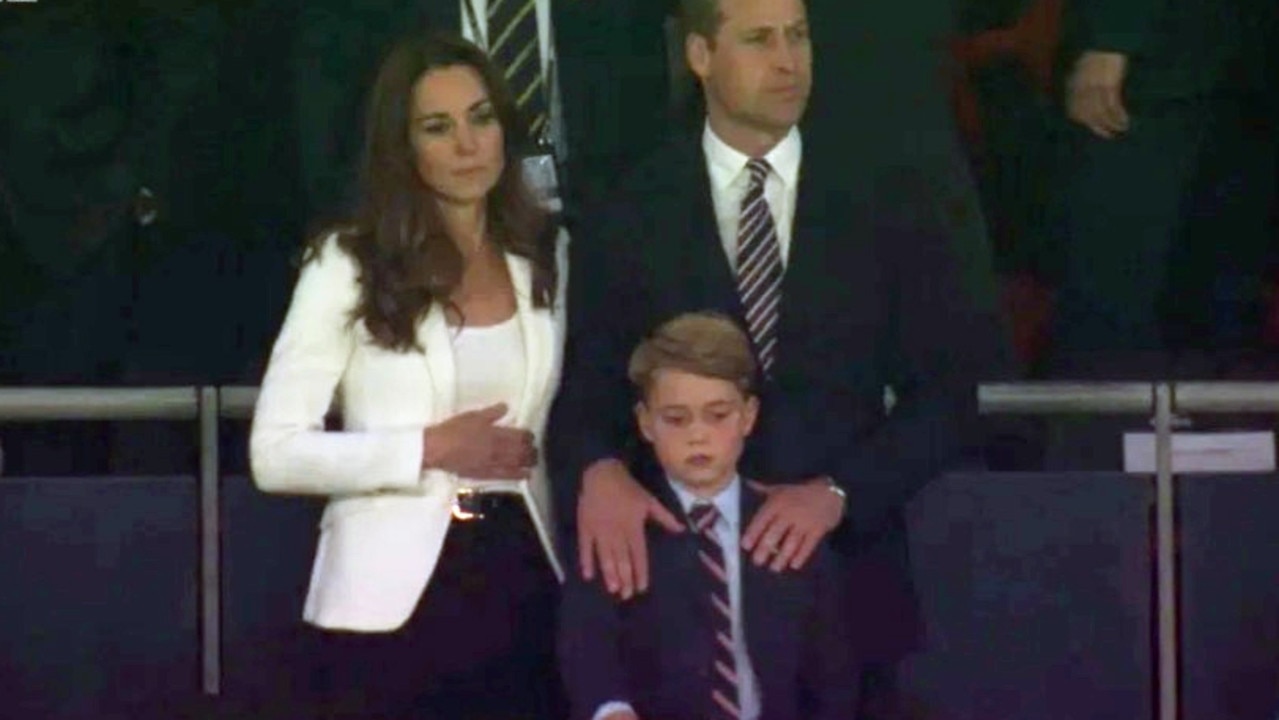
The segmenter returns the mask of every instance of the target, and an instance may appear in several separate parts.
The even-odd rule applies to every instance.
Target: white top
[[[513,408],[520,396],[525,382],[526,366],[522,333],[515,315],[499,323],[487,326],[463,326],[452,331],[452,345],[456,370],[456,411],[460,413],[481,409],[501,402]]]
[[[712,198],[720,236],[730,267],[736,268],[737,234],[741,210],[741,203],[749,187],[750,174],[746,167],[750,157],[731,147],[716,135],[707,121],[702,142],[710,181]],[[773,168],[765,182],[765,198],[772,212],[777,231],[783,265],[787,264],[795,211],[802,152],[802,141],[798,129],[793,127],[789,133],[763,157]]]

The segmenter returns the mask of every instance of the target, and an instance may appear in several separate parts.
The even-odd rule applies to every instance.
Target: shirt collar
[[[707,121],[704,128],[702,146],[707,159],[712,184],[718,192],[726,189],[742,176],[747,163],[751,158],[726,143],[716,135]],[[787,190],[795,189],[798,179],[802,150],[802,140],[797,126],[792,128],[764,157]]]
[[[741,488],[740,476],[734,475],[733,479],[717,494],[711,500],[720,515],[726,522],[731,530],[736,531],[739,525]],[[667,481],[675,494],[683,510],[687,514],[695,504],[706,501],[688,491],[684,486],[668,477]]]

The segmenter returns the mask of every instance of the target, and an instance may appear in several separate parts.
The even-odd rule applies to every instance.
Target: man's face
[[[732,145],[757,144],[766,137],[776,143],[802,118],[810,94],[812,79],[812,52],[804,0],[719,0],[721,23],[713,38],[692,34],[686,40],[686,53],[690,67],[703,83],[711,125],[722,138]]]

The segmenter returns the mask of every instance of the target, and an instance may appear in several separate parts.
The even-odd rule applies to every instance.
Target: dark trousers
[[[1133,128],[1123,137],[1106,142],[1073,125],[1069,130],[1070,155],[1062,170],[1054,214],[1055,243],[1060,254],[1057,302],[1050,372],[1056,377],[1126,379],[1171,373],[1174,353],[1250,344],[1255,334],[1262,264],[1266,249],[1266,213],[1275,188],[1264,170],[1274,141],[1248,126],[1248,112],[1240,97],[1213,96],[1134,105]],[[1108,355],[1133,368],[1107,370]]]
[[[558,587],[521,502],[512,496],[493,496],[480,519],[452,523],[437,568],[411,619],[400,629],[390,633],[360,633],[311,630],[319,662],[311,683],[319,718],[349,720],[383,718],[399,720],[502,719],[518,720],[565,717],[564,704],[554,657],[555,622]]]
[[[1081,128],[1069,127],[1071,152],[1058,189],[1056,216],[1057,248],[1060,253],[1060,274],[1053,336],[1054,362],[1065,375],[1076,370],[1071,363],[1081,354],[1086,367],[1095,351],[1152,351],[1164,348],[1159,306],[1167,282],[1170,252],[1182,239],[1184,202],[1192,182],[1209,114],[1204,102],[1169,102],[1135,116],[1131,132],[1114,140],[1097,139]]]
[[[873,663],[863,667],[860,679],[860,696],[857,720],[906,720],[909,716],[899,689],[896,665],[891,663]]]

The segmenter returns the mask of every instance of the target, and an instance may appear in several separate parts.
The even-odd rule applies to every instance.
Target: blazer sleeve
[[[327,432],[323,421],[358,340],[349,316],[359,297],[356,264],[332,237],[303,265],[285,321],[275,343],[255,407],[250,440],[250,458],[254,481],[263,491],[291,494],[338,495],[411,488],[420,482],[423,445],[422,430]]]
[[[886,267],[884,294],[889,309],[877,341],[884,349],[879,362],[895,401],[881,426],[863,443],[850,443],[836,462],[835,481],[848,492],[847,517],[856,536],[878,535],[927,482],[958,466],[968,452],[975,456],[983,430],[978,412],[977,386],[980,381],[1003,379],[1014,375],[1007,340],[993,303],[974,289],[981,284],[972,274],[990,276],[994,271],[984,259],[961,258],[960,247],[940,226],[887,219],[876,228],[880,262]],[[896,183],[897,206],[917,207],[932,196],[916,198],[916,205],[901,202],[904,192],[927,194],[927,184],[912,181],[908,187]]]
[[[814,558],[812,569],[814,576],[813,600],[804,628],[801,663],[802,687],[807,699],[805,706],[811,710],[811,720],[848,720],[858,716],[860,663],[854,635],[848,614],[850,605],[847,601],[847,583],[834,554],[823,543]]]
[[[620,609],[616,601],[607,595],[600,582],[586,582],[576,573],[570,573],[561,595],[557,650],[562,679],[567,692],[571,720],[590,720],[603,704],[614,701],[633,702],[621,658],[621,626]]]
[[[1117,52],[1130,56],[1139,54],[1147,43],[1162,10],[1165,0],[1076,0],[1067,6],[1075,6],[1069,11],[1076,13],[1081,37],[1081,49]]]

